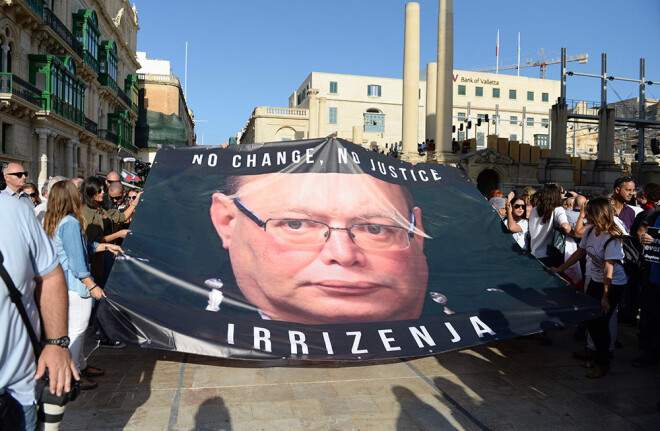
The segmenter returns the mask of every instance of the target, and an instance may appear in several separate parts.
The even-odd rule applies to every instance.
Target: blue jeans
[[[20,420],[19,429],[22,431],[33,431],[36,429],[37,421],[37,407],[36,403],[31,405],[21,405],[23,414]]]

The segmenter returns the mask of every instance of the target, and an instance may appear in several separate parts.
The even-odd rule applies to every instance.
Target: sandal
[[[607,374],[608,370],[608,367],[604,367],[600,365],[596,364],[595,364],[593,368],[591,368],[587,371],[586,376],[588,378],[598,378],[602,377]]]
[[[88,390],[96,388],[98,385],[97,383],[82,376],[81,375],[82,386],[82,390]]]
[[[103,369],[87,366],[87,367],[83,369],[80,371],[84,376],[89,377],[97,377],[105,375],[105,373]]]

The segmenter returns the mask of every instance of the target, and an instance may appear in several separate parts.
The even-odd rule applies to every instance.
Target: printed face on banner
[[[213,195],[210,216],[224,248],[228,250],[236,282],[242,294],[267,318],[298,323],[313,324],[364,322],[415,319],[420,317],[428,284],[428,265],[423,249],[425,236],[420,208],[416,207],[409,192],[401,186],[385,182],[366,174],[312,173],[283,174],[228,177],[225,193],[218,192]]]

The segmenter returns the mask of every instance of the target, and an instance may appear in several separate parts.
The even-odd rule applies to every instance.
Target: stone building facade
[[[129,167],[121,159],[138,155],[134,143],[134,128],[138,112],[137,70],[139,66],[135,55],[138,27],[137,12],[127,0],[0,0],[0,45],[2,49],[0,81],[0,163],[19,162],[30,174],[28,181],[38,183],[39,188],[50,176],[61,175],[69,177],[99,175]]]
[[[402,138],[402,104],[403,80],[398,79],[312,72],[289,98],[288,108],[270,107],[256,107],[241,134],[241,143],[274,141],[309,138],[333,135],[373,148],[385,148],[385,144],[400,143]],[[487,135],[494,135],[547,149],[550,124],[549,110],[560,94],[560,81],[487,73],[455,70],[453,76],[453,124],[456,130],[452,136],[459,141],[475,138],[478,149],[487,148]],[[418,104],[419,113],[418,134],[421,140],[435,137],[435,94],[431,89],[427,92],[427,70],[433,63],[420,73]]]
[[[139,158],[145,162],[153,163],[157,149],[159,145],[196,145],[196,137],[194,129],[194,116],[188,106],[179,78],[173,75],[169,60],[149,59],[144,52],[138,52],[137,56],[141,66],[138,70],[138,98],[139,112],[136,137],[136,144]]]

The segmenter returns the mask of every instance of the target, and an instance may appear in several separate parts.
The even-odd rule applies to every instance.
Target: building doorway
[[[498,174],[495,170],[491,169],[485,169],[478,175],[477,180],[477,188],[483,195],[487,197],[492,190],[498,189],[500,180]]]

